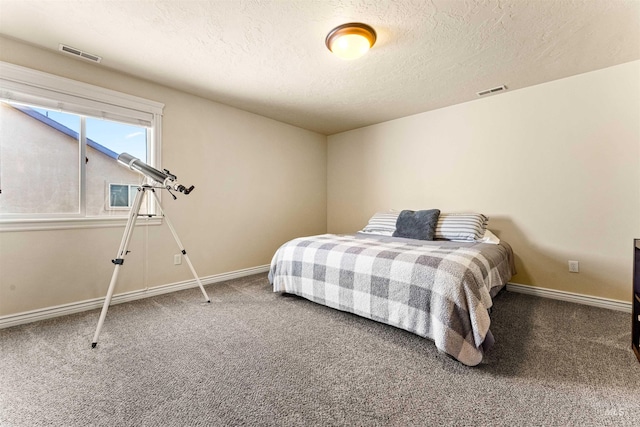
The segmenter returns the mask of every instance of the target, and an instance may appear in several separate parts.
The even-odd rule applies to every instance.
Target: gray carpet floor
[[[640,425],[640,365],[630,349],[630,314],[507,292],[497,295],[491,321],[496,343],[479,366],[470,368],[437,351],[432,342],[398,329],[289,296],[272,293],[264,273],[206,287],[213,303],[205,304],[197,288],[111,307],[96,349],[90,345],[99,314],[97,310],[0,330],[0,426],[318,426],[441,426],[636,426]]]

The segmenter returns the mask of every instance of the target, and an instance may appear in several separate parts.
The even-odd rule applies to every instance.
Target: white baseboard
[[[507,283],[507,291],[532,295],[552,299],[566,301],[586,305],[631,313],[631,302],[627,302],[605,298],[585,295],[570,292],[513,283]]]
[[[507,291],[532,295],[552,299],[565,301],[625,312],[631,313],[631,303],[622,301],[533,286],[514,283],[507,283]],[[101,308],[104,302],[104,297],[88,300],[3,316],[0,316],[0,329],[85,311]],[[191,288],[198,287],[196,280],[178,282],[116,295],[112,298],[112,305],[128,302]],[[204,286],[251,275],[268,272],[270,265],[264,265],[200,278]]]
[[[25,312],[2,316],[0,316],[0,329],[71,314],[99,308],[103,305],[105,298],[98,298],[56,306]],[[179,282],[124,293],[113,296],[111,305],[123,303],[164,294],[186,289],[197,287],[198,285],[195,279]],[[255,267],[200,278],[204,286],[212,284],[269,271],[269,264]]]

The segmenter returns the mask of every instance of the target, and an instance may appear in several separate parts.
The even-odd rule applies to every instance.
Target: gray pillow
[[[404,210],[399,214],[396,224],[396,230],[393,234],[393,237],[400,237],[423,240],[434,240],[435,230],[441,210],[436,209],[432,209],[430,210],[420,210],[418,211]]]

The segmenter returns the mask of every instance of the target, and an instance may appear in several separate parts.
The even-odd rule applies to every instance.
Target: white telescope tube
[[[166,187],[170,187],[170,182],[174,181],[177,178],[169,173],[162,172],[150,166],[139,159],[127,153],[121,153],[116,160],[132,170],[139,172],[152,180]]]

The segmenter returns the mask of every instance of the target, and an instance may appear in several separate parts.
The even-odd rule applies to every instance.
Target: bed
[[[268,277],[274,291],[297,295],[317,303],[397,327],[434,341],[436,347],[466,365],[475,366],[481,362],[485,351],[493,344],[489,313],[494,297],[515,273],[512,248],[505,241],[496,244],[475,242],[461,242],[441,240],[430,241],[359,232],[354,234],[328,234],[294,239],[281,246],[273,257]]]

